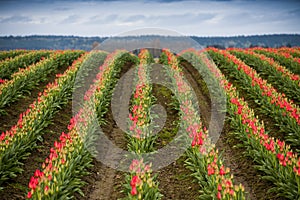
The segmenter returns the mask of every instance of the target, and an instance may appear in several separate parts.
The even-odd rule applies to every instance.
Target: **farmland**
[[[221,49],[209,48],[201,50],[187,49],[178,54],[163,48],[159,57],[154,58],[147,49],[140,49],[137,54],[123,50],[116,50],[111,53],[103,51],[63,50],[13,50],[0,52],[0,192],[1,199],[200,199],[300,199],[300,112],[300,49],[284,47],[278,48],[234,48]],[[129,98],[128,107],[117,99],[124,98],[125,93]],[[163,121],[164,115],[159,110],[165,111],[165,120],[158,131],[156,125]],[[120,81],[128,74],[127,81]],[[154,83],[157,78],[163,82]],[[167,149],[165,153],[159,150]],[[119,93],[115,92],[119,86]],[[153,109],[159,104],[158,109]]]

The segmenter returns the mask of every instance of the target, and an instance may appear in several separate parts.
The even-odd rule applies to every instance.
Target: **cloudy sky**
[[[172,0],[157,0],[151,1],[107,0],[98,1],[94,0],[77,0],[73,1],[69,0],[36,0],[32,1],[8,0],[0,0],[0,35],[67,35],[90,36],[115,36],[128,31],[145,28],[155,28],[171,30],[182,35],[215,36],[245,35],[283,33],[300,33],[300,1],[293,1],[287,0],[283,1],[237,0],[214,0],[194,1]]]

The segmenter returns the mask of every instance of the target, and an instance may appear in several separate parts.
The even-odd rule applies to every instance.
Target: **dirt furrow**
[[[88,183],[83,189],[83,191],[86,195],[83,197],[76,195],[77,199],[101,200],[105,200],[118,199],[124,197],[124,193],[121,193],[125,179],[124,172],[112,168],[108,166],[99,159],[95,158],[93,163],[94,165],[89,176],[85,177],[82,179]],[[127,141],[125,136],[125,132],[117,125],[116,121],[116,117],[123,116],[128,116],[125,114],[129,111],[123,108],[127,107],[121,105],[117,111],[117,116],[113,116],[112,107],[110,103],[109,109],[104,118],[106,122],[105,124],[101,125],[101,129],[107,138],[117,147],[124,150],[127,150]],[[102,154],[101,158],[105,160],[112,160],[116,163],[120,162],[120,159],[122,159],[122,155],[118,155],[118,154],[110,144],[97,144],[97,150]],[[131,95],[132,81],[125,81],[126,84],[121,85],[122,89],[121,88],[122,94],[115,94],[114,98],[123,98],[127,94]],[[133,66],[130,64],[128,64],[123,67],[119,76],[120,78]],[[133,77],[127,77],[132,80]],[[116,156],[113,159],[113,153]],[[127,122],[123,118],[123,122]]]
[[[225,121],[221,134],[216,142],[216,148],[219,150],[225,163],[225,166],[230,168],[231,172],[234,176],[234,180],[237,185],[241,183],[245,188],[247,195],[247,199],[260,199],[258,194],[264,194],[262,187],[265,183],[260,180],[256,170],[254,168],[254,163],[251,161],[244,158],[243,159],[242,150],[240,149],[233,148],[235,141],[229,136],[230,128]],[[199,103],[201,114],[201,118],[206,128],[210,122],[211,112],[210,114],[211,104],[211,100],[209,96],[208,90],[202,77],[199,73],[193,66],[188,63],[184,61],[185,62],[181,62],[182,66],[184,67],[185,75],[191,85],[196,93]]]
[[[228,120],[224,126],[223,131],[217,143],[216,142],[216,147],[223,153],[224,163],[225,161],[225,166],[229,167],[232,171],[231,171],[235,178],[234,179],[237,184],[241,183],[245,187],[245,191],[247,199],[255,200],[258,199],[273,199],[271,200],[279,199],[265,193],[265,192],[272,187],[271,183],[266,181],[261,178],[262,176],[261,172],[255,169],[255,165],[254,161],[249,158],[244,156],[244,152],[248,150],[240,148],[235,148],[236,145],[240,143],[239,141],[234,138],[230,136],[230,132],[234,131],[229,126],[230,122]],[[221,70],[221,71],[231,83],[235,84],[235,79],[226,72],[226,70]],[[245,97],[245,99],[248,103],[252,102],[247,100],[247,95],[237,87],[240,93],[239,93],[241,97]],[[268,122],[264,124],[269,124]]]

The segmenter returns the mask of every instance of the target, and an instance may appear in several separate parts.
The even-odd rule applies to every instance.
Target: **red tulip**
[[[218,184],[218,191],[221,191],[222,189],[222,185],[220,184]]]
[[[32,194],[30,190],[27,195],[27,197],[29,200],[32,196]]]
[[[221,193],[219,191],[217,194],[217,198],[220,199],[221,199]]]
[[[141,181],[139,177],[135,175],[135,177],[134,175],[130,183],[131,186],[134,187],[139,184],[140,184]]]
[[[49,186],[48,185],[44,187],[46,188],[44,190],[46,193],[49,189]]]
[[[221,166],[219,174],[221,175],[225,175],[224,166]]]
[[[137,194],[137,190],[136,187],[133,187],[131,191],[131,195],[133,195],[133,196]]]
[[[44,175],[43,171],[42,173],[39,169],[37,169],[34,174],[34,176],[38,178],[39,177],[43,177]]]
[[[38,183],[38,178],[36,178],[32,176],[29,183],[29,188],[34,190],[36,187]]]
[[[2,79],[0,79],[0,84],[7,82],[6,81]]]
[[[209,164],[207,168],[208,174],[209,175],[213,175],[215,172],[213,167]]]
[[[279,153],[278,152],[277,157],[280,161],[284,160],[284,155]]]

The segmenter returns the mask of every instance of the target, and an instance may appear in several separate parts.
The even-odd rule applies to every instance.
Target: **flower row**
[[[0,61],[1,61],[12,58],[18,56],[22,54],[28,53],[29,51],[30,50],[20,49],[15,49],[17,50],[1,51],[0,52]]]
[[[129,117],[129,126],[130,126],[129,130],[130,140],[128,146],[129,151],[141,153],[149,152],[153,150],[153,143],[156,139],[152,137],[150,125],[151,121],[150,110],[151,105],[153,104],[154,98],[151,93],[152,93],[152,86],[150,82],[149,71],[151,66],[150,66],[153,61],[151,55],[147,50],[143,49],[139,54],[140,64],[136,68],[136,74],[135,87],[133,95],[131,99],[131,107]],[[149,61],[146,59],[150,58]]]
[[[231,53],[235,55],[238,58],[242,60],[249,65],[259,73],[261,77],[265,79],[275,87],[279,91],[284,94],[296,104],[299,105],[300,103],[300,79],[299,75],[296,75],[292,73],[284,67],[280,65],[271,58],[269,58],[262,54],[258,54],[254,52],[240,49],[226,49]]]
[[[22,160],[26,159],[29,156],[30,152],[36,145],[37,138],[43,134],[43,129],[50,124],[54,114],[60,109],[62,105],[66,104],[70,98],[72,93],[75,76],[83,61],[88,56],[85,55],[74,61],[72,65],[66,70],[64,74],[58,76],[58,77],[53,83],[49,83],[43,92],[39,93],[38,99],[31,104],[26,111],[20,114],[17,124],[11,127],[11,129],[4,132],[0,135],[0,186],[6,181],[17,176],[17,175],[23,171],[22,166]]]
[[[300,58],[300,51],[295,48],[282,47],[277,50],[280,52],[284,52],[288,53],[294,57],[295,58]]]
[[[183,122],[183,126],[187,136],[190,138],[190,146],[187,152],[188,159],[185,162],[188,168],[193,171],[193,175],[198,181],[201,188],[200,194],[200,198],[225,199],[244,199],[243,186],[235,186],[233,183],[233,177],[230,173],[229,168],[225,168],[221,159],[218,154],[218,150],[210,143],[208,136],[208,131],[202,124],[199,114],[196,109],[197,104],[193,103],[192,89],[184,79],[183,72],[179,66],[178,59],[168,50],[163,50],[163,53],[166,59],[163,63],[170,67],[166,68],[174,83],[175,87],[175,94],[179,101],[180,107],[181,122]],[[186,56],[181,53],[182,58]]]
[[[292,72],[296,74],[300,75],[300,59],[298,58],[292,58],[288,53],[282,54],[284,53],[277,52],[277,50],[272,48],[251,48],[248,50],[251,50],[261,54],[263,54],[274,59],[276,61],[287,68]]]
[[[280,51],[280,49],[274,48],[266,48],[266,51],[273,53],[275,53],[286,58],[294,61],[300,63],[300,59],[296,58],[295,58],[291,55],[289,51]]]
[[[154,101],[154,97],[152,95],[152,85],[150,81],[149,73],[153,62],[153,58],[148,50],[142,49],[138,55],[140,64],[136,66],[135,88],[131,100],[131,107],[129,117],[129,125],[128,150],[137,154],[148,153],[154,151],[154,145],[157,135],[152,135],[150,109]],[[159,191],[158,187],[158,183],[156,180],[157,175],[153,175],[151,169],[151,163],[146,164],[142,158],[137,159],[133,159],[129,169],[130,173],[126,175],[126,180],[124,193],[127,193],[127,199],[161,199],[162,196]]]
[[[47,79],[47,76],[52,73],[59,68],[69,66],[72,62],[74,60],[83,52],[81,51],[71,51],[58,51],[54,53],[48,58],[42,57],[40,62],[31,65],[26,68],[21,69],[17,72],[12,75],[12,79],[7,81],[0,85],[0,114],[4,107],[8,105],[20,98],[24,93],[29,91],[35,87],[40,82]]]
[[[209,48],[208,51],[210,55],[222,70],[226,71],[230,76],[234,76],[240,87],[246,92],[248,97],[250,98],[258,105],[258,109],[265,115],[271,118],[275,121],[276,126],[279,128],[279,132],[282,133],[286,141],[287,141],[296,148],[300,148],[300,111],[299,107],[286,98],[284,94],[278,93],[275,88],[270,85],[267,81],[262,79],[257,73],[254,69],[247,65],[236,57],[228,52],[224,50],[218,50],[214,48]]]
[[[265,173],[264,178],[272,183],[274,188],[273,192],[279,196],[291,199],[295,199],[299,198],[300,190],[300,159],[297,154],[292,151],[288,145],[283,141],[270,137],[265,129],[262,121],[255,117],[254,111],[250,108],[245,100],[239,97],[239,95],[236,89],[214,65],[212,61],[208,58],[206,54],[199,54],[199,55],[210,71],[219,80],[220,84],[226,92],[228,98],[227,101],[228,107],[227,112],[229,113],[230,125],[234,130],[232,133],[235,138],[241,141],[241,145],[246,149],[246,155],[250,156],[259,166],[257,168]]]
[[[102,116],[107,112],[111,96],[112,89],[116,83],[117,77],[121,70],[125,62],[135,63],[135,57],[134,57],[125,51],[117,51],[107,56],[103,64],[99,68],[99,72],[96,76],[94,82],[86,92],[84,97],[84,101],[82,106],[74,117],[70,121],[68,128],[68,133],[62,133],[58,141],[54,141],[54,147],[50,149],[50,154],[43,164],[41,170],[37,169],[33,176],[31,178],[29,184],[29,190],[27,194],[27,198],[38,199],[65,199],[72,198],[74,193],[77,192],[84,196],[80,188],[84,183],[80,178],[87,173],[87,169],[92,166],[91,163],[93,158],[92,156],[94,152],[93,147],[96,140],[97,121],[103,122]]]
[[[43,57],[48,57],[51,53],[53,51],[39,50],[37,51],[31,51],[28,53],[19,55],[19,56],[12,58],[10,58],[1,62],[0,63],[0,78],[3,79],[11,79],[11,75],[17,71],[21,68],[24,68],[39,61]]]
[[[129,166],[130,174],[126,175],[126,178],[125,191],[128,194],[126,199],[137,200],[145,200],[155,200],[160,199],[163,197],[162,196],[159,192],[158,187],[158,183],[156,180],[157,175],[153,175],[151,168],[151,163],[149,164],[145,164],[142,158],[140,159],[133,159],[131,165]]]

